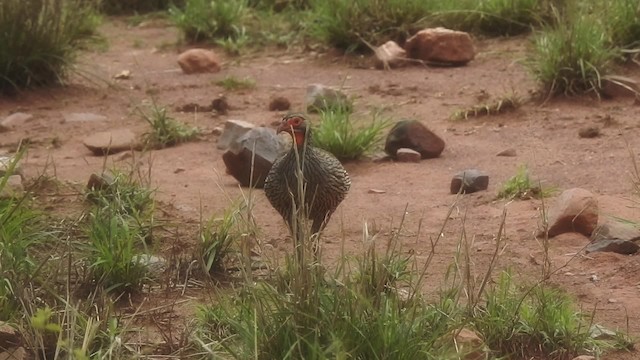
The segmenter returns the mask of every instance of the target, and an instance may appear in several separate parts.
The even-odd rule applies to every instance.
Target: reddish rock
[[[385,152],[395,159],[398,149],[405,148],[411,149],[420,153],[423,159],[430,158],[436,158],[441,154],[445,147],[445,142],[438,136],[417,120],[401,120],[391,129],[387,137],[385,145]]]
[[[0,122],[0,132],[6,131],[14,129],[33,119],[33,115],[27,113],[17,112],[8,116],[1,121]]]
[[[177,61],[182,70],[186,74],[209,73],[215,73],[221,71],[221,62],[217,55],[213,51],[204,49],[190,49],[180,54]]]
[[[418,152],[411,149],[405,148],[399,148],[396,153],[396,157],[397,161],[402,162],[419,162],[421,159],[421,154]]]
[[[407,57],[406,51],[395,42],[393,41],[389,41],[384,44],[378,47],[375,51],[376,60],[375,62],[376,68],[382,69],[383,68],[390,68],[399,67],[405,65]]]
[[[470,35],[466,32],[456,31],[440,27],[425,29],[420,31],[407,40],[404,47],[409,57],[429,62],[441,63],[445,65],[464,65],[475,58],[475,49]]]
[[[598,221],[598,205],[597,200],[591,192],[580,188],[574,188],[565,191],[560,195],[553,206],[549,209],[548,224],[548,236],[551,237],[568,232],[577,232],[589,237],[596,228]],[[544,235],[543,233],[538,235]]]
[[[133,131],[126,129],[119,129],[115,130],[96,133],[87,137],[83,140],[83,144],[96,155],[106,155],[139,148],[140,146]]]
[[[458,351],[458,355],[460,355],[460,359],[469,360],[483,360],[486,358],[485,353],[483,350],[484,342],[476,332],[465,328],[453,331],[455,347]]]

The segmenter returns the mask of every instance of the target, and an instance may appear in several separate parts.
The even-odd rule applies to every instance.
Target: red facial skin
[[[286,132],[292,135],[297,146],[302,146],[304,143],[306,132],[306,127],[304,121],[304,119],[298,116],[292,116],[292,117],[284,119],[277,129],[277,133]]]

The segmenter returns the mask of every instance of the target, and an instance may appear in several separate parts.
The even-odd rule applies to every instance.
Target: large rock
[[[12,130],[30,120],[33,118],[33,115],[26,113],[16,112],[3,119],[0,123],[0,132]]]
[[[177,61],[182,70],[186,74],[209,73],[218,73],[221,69],[221,62],[217,55],[213,51],[204,49],[191,49],[184,52],[179,55]]]
[[[330,109],[334,109],[342,107],[347,109],[351,107],[351,105],[346,95],[341,91],[319,84],[312,84],[307,87],[306,102],[307,112],[319,112]]]
[[[119,129],[96,133],[87,137],[83,140],[83,144],[96,155],[105,155],[112,154],[127,150],[136,149],[140,147],[135,134],[129,129]]]
[[[413,36],[407,40],[404,47],[409,57],[429,62],[433,62],[440,63],[444,65],[463,65],[474,59],[475,55],[475,49],[471,38],[468,33],[438,27],[421,30]]]
[[[285,143],[276,134],[275,130],[263,127],[258,127],[252,129],[232,143],[230,148],[223,155],[223,160],[227,169],[227,173],[233,176],[241,185],[246,187],[251,186],[258,188],[263,188],[265,179],[274,162],[285,150]],[[254,166],[252,171],[252,161]]]
[[[486,358],[484,350],[484,342],[476,332],[466,328],[461,328],[463,329],[453,331],[455,347],[458,351],[458,355],[461,355],[460,359],[467,360],[482,360]]]
[[[438,136],[417,120],[401,120],[391,129],[387,137],[385,145],[385,152],[392,157],[396,158],[396,152],[401,148],[408,148],[420,153],[423,159],[430,158],[436,158],[441,154],[445,147],[445,142]]]
[[[638,243],[626,240],[620,239],[606,239],[591,243],[585,248],[585,252],[589,253],[594,252],[612,252],[625,255],[629,255],[637,253],[640,249],[640,245]]]
[[[619,222],[611,222],[600,225],[596,228],[591,237],[592,242],[585,248],[586,252],[613,252],[626,255],[630,254],[634,254],[640,251],[640,230],[630,225]]]
[[[223,131],[217,142],[217,148],[221,150],[225,150],[229,148],[232,143],[252,129],[256,127],[254,124],[241,120],[226,120]]]
[[[590,237],[597,225],[598,221],[598,205],[597,200],[593,194],[585,189],[578,188],[574,188],[565,191],[560,195],[554,204],[549,210],[548,223],[548,236],[551,237],[568,232],[577,232]]]
[[[450,190],[451,194],[457,194],[458,192],[465,193],[471,193],[488,189],[489,180],[489,176],[485,173],[479,170],[475,169],[468,169],[458,173],[452,178],[450,186]]]
[[[376,59],[375,63],[376,67],[380,69],[385,68],[390,68],[399,67],[405,65],[407,60],[407,56],[406,51],[395,42],[393,41],[389,41],[375,49],[375,53]]]

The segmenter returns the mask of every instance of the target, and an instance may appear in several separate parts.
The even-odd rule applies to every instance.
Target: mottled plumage
[[[319,233],[329,220],[332,214],[345,197],[350,187],[350,178],[340,162],[331,153],[313,146],[309,141],[310,131],[302,115],[294,114],[285,117],[277,132],[289,132],[294,140],[291,150],[275,161],[266,179],[264,188],[266,196],[274,208],[280,213],[291,229],[293,204],[293,198],[296,202],[296,209],[300,209],[300,201],[297,177],[301,170],[303,176],[304,198],[308,218],[312,221],[311,234]]]

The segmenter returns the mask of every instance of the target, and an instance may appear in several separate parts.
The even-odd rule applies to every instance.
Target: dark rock
[[[417,59],[432,63],[437,63],[445,65],[463,65],[474,59],[475,55],[475,50],[472,39],[468,33],[442,28],[440,27],[421,30],[406,41],[404,48],[410,58]]]
[[[418,152],[411,149],[405,148],[399,148],[396,153],[396,157],[397,161],[402,162],[419,162],[421,159],[421,154]]]
[[[597,225],[598,221],[598,205],[597,200],[591,192],[580,188],[574,188],[565,191],[560,195],[554,204],[549,210],[548,225],[548,236],[551,237],[568,232],[577,232],[590,237]],[[544,233],[538,234],[544,236]]]
[[[398,149],[403,148],[408,148],[420,153],[423,159],[439,157],[445,147],[445,142],[438,136],[417,120],[401,120],[391,129],[387,137],[385,145],[385,152],[395,158]]]
[[[212,73],[220,72],[221,68],[221,62],[216,53],[210,50],[202,49],[190,49],[180,54],[177,60],[178,64],[185,74]]]
[[[591,239],[594,242],[604,240],[621,239],[631,241],[640,241],[640,229],[637,228],[629,224],[622,223],[617,221],[612,222],[608,222],[598,226],[592,234]]]
[[[483,172],[479,170],[475,169],[468,169],[458,173],[452,178],[450,186],[450,190],[451,194],[457,194],[458,192],[465,193],[471,193],[488,189],[489,180],[489,176]]]
[[[213,106],[211,105],[200,105],[196,103],[189,103],[176,107],[176,111],[183,112],[209,112],[213,110]]]
[[[406,55],[406,51],[395,42],[393,41],[389,41],[375,49],[375,53],[376,59],[375,64],[376,68],[382,69],[383,68],[391,68],[400,67],[406,64],[407,59]]]
[[[586,127],[581,129],[580,129],[578,134],[580,138],[593,138],[597,137],[601,135],[600,129],[597,127]]]
[[[233,142],[255,127],[255,125],[251,123],[241,120],[226,120],[224,128],[222,133],[217,142],[217,148],[221,150],[225,150],[229,148]]]
[[[86,188],[90,191],[102,190],[106,189],[115,184],[115,179],[112,174],[108,172],[105,172],[101,174],[92,173],[89,178]]]
[[[587,253],[596,252],[612,252],[620,254],[628,255],[637,253],[640,249],[640,245],[632,241],[620,239],[606,239],[590,243],[585,250]]]
[[[330,109],[334,109],[342,107],[350,109],[351,105],[346,95],[340,91],[320,84],[312,84],[307,87],[306,102],[307,112],[318,112]]]
[[[272,111],[285,111],[290,109],[291,105],[290,101],[286,98],[281,96],[279,96],[272,99],[269,104],[269,110]]]
[[[232,143],[231,147],[222,156],[224,162],[227,169],[227,173],[233,176],[241,185],[246,187],[251,186],[258,188],[263,188],[265,179],[274,162],[285,150],[285,145],[281,139],[277,136],[275,130],[269,128],[259,127],[252,129]],[[252,172],[252,162],[254,166]]]
[[[517,152],[516,149],[510,148],[508,149],[506,149],[496,154],[496,156],[509,157],[515,157],[517,156]]]
[[[83,140],[83,144],[96,155],[104,155],[113,154],[124,151],[140,148],[140,144],[138,142],[134,133],[128,129],[118,129],[114,130],[96,133],[87,137]]]
[[[217,113],[222,115],[226,115],[230,109],[230,106],[226,98],[226,96],[220,96],[212,101],[211,105],[211,109],[216,111]]]
[[[602,82],[602,95],[606,98],[631,97],[635,98],[637,101],[640,97],[640,83],[634,79],[625,76],[615,75],[608,75],[603,77]]]

